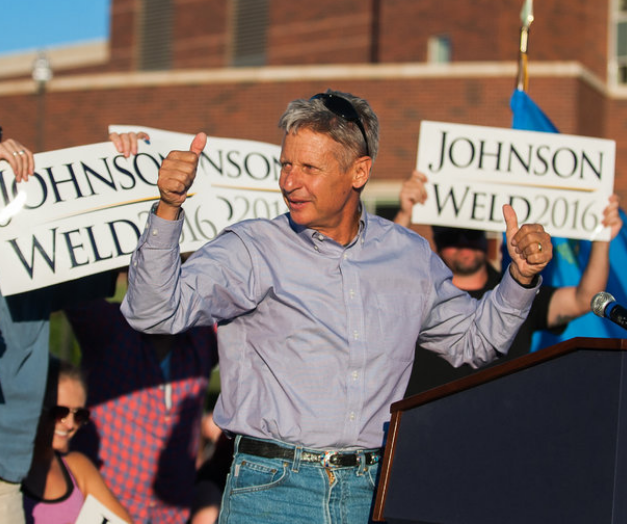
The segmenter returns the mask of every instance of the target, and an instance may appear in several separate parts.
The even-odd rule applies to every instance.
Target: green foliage
[[[51,315],[50,322],[50,349],[51,353],[58,357],[71,362],[78,366],[81,355],[79,346],[74,336],[70,325],[63,312],[56,312]]]

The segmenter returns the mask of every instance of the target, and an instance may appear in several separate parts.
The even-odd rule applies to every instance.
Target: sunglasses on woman
[[[336,95],[328,93],[320,93],[311,97],[311,99],[309,100],[320,99],[329,111],[349,122],[355,123],[361,132],[365,143],[366,156],[370,156],[367,136],[361,119],[357,111],[351,102],[346,98]]]
[[[51,417],[58,422],[66,419],[71,412],[73,414],[76,424],[81,425],[85,424],[89,420],[90,414],[90,410],[86,408],[68,408],[70,407],[56,405],[47,409]]]

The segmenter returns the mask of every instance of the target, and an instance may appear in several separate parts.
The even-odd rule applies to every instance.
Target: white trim
[[[202,85],[230,83],[315,81],[328,80],[386,80],[456,78],[515,78],[518,65],[514,62],[467,62],[446,64],[404,63],[399,64],[296,66],[202,69],[69,75],[54,76],[47,86],[47,90],[52,92],[97,90],[180,85]],[[604,95],[616,98],[627,98],[627,86],[610,88],[597,76],[577,61],[532,63],[529,67],[529,75],[533,78],[579,78]],[[14,80],[0,81],[0,96],[33,93],[37,89],[31,78],[27,80]],[[53,70],[56,66],[55,54],[50,53]]]
[[[23,52],[0,55],[0,78],[15,77],[25,75],[31,76],[32,64],[43,50],[50,61],[53,68],[58,70],[103,65],[109,61],[109,45],[107,40],[97,40],[86,43],[82,43],[77,45],[52,47],[44,49],[34,49]]]
[[[609,5],[607,36],[607,55],[608,59],[607,64],[607,80],[608,86],[618,86],[617,77],[617,73],[616,52],[615,54],[617,33],[616,26],[616,15],[618,3],[618,0],[610,0]]]

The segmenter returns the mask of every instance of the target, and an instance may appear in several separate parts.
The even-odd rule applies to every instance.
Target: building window
[[[616,59],[618,70],[618,83],[623,84],[627,84],[627,79],[625,75],[627,68],[627,20],[616,23],[616,46],[615,50],[616,54]]]
[[[442,64],[451,62],[451,41],[449,37],[445,35],[441,35],[430,37],[428,41],[428,54],[427,59],[429,63],[438,63]]]
[[[236,67],[253,66],[261,66],[266,64],[266,56],[268,21],[268,0],[233,0],[232,23],[232,65]]]
[[[166,70],[172,68],[172,51],[173,11],[172,0],[143,0],[139,24],[138,69],[146,71],[153,70]]]
[[[618,85],[627,86],[627,0],[612,0],[611,5],[610,44],[609,69],[609,83],[613,85]]]

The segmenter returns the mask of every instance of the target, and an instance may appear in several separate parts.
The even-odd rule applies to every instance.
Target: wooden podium
[[[558,524],[601,524],[627,523],[627,351],[627,339],[575,338],[565,342],[485,370],[393,404],[390,424],[374,511],[374,520],[390,523],[457,524]]]

